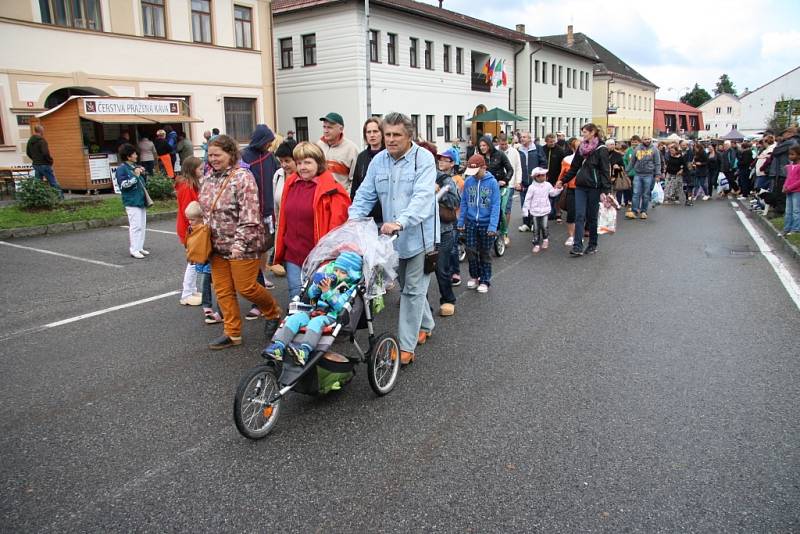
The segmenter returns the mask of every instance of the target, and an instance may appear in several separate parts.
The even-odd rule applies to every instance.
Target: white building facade
[[[536,38],[530,37],[523,51],[518,58],[518,69],[516,101],[516,114],[530,119],[517,124],[520,129],[532,132],[534,137],[542,140],[547,133],[564,132],[567,137],[578,136],[582,125],[592,121],[593,68],[595,60],[581,53]]]
[[[25,145],[30,133],[28,122],[32,116],[51,108],[73,95],[144,97],[155,96],[181,98],[187,102],[190,114],[204,122],[183,125],[189,139],[198,147],[203,140],[202,131],[216,127],[246,143],[255,124],[262,122],[274,124],[274,86],[270,26],[271,12],[269,0],[106,0],[65,2],[58,0],[0,2],[0,165],[26,164]]]
[[[408,0],[371,2],[368,24],[363,2],[352,0],[341,2],[321,2],[309,10],[295,0],[282,0],[273,5],[276,77],[279,131],[295,130],[298,140],[316,140],[322,135],[320,117],[332,111],[342,114],[345,124],[345,136],[362,146],[362,125],[368,116],[396,111],[409,115],[416,124],[419,137],[436,143],[439,149],[461,141],[462,149],[468,139],[482,133],[496,133],[494,124],[473,125],[467,120],[478,113],[494,108],[513,109],[514,73],[514,52],[524,46],[524,36],[505,28],[502,36],[493,35],[486,23],[476,27],[467,17],[454,18],[452,12]],[[483,70],[488,61],[498,73],[489,80]],[[514,126],[499,124],[498,130]]]
[[[735,95],[723,93],[697,107],[703,112],[703,122],[705,127],[704,131],[700,133],[700,138],[718,138],[727,134],[733,129],[738,129],[740,124],[742,107],[739,98]]]
[[[792,102],[800,99],[800,67],[798,67],[744,95],[740,98],[741,106],[741,116],[739,131],[745,135],[755,135],[764,130],[775,113],[779,110],[775,107],[781,107],[780,103],[792,103],[791,117],[790,122],[797,126],[797,118],[800,113],[800,106]]]

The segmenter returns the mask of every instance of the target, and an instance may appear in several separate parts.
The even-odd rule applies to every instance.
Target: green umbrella
[[[508,111],[498,108],[493,109],[474,117],[467,119],[467,121],[474,122],[504,122],[523,121],[527,119],[525,118],[514,114]]]

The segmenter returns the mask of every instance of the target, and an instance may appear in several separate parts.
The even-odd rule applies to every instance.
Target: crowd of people
[[[400,315],[397,329],[403,365],[413,361],[417,346],[428,340],[436,324],[427,298],[431,275],[435,272],[440,298],[439,317],[454,315],[457,300],[453,288],[461,284],[460,247],[465,248],[468,264],[467,288],[488,294],[492,279],[492,248],[497,239],[510,246],[509,223],[516,195],[523,223],[517,230],[532,233],[531,252],[537,255],[550,247],[548,224],[567,222],[569,255],[578,258],[598,251],[598,213],[603,206],[623,207],[626,219],[647,219],[655,188],[663,188],[663,202],[690,205],[713,196],[751,199],[753,208],[786,214],[786,232],[800,232],[800,180],[787,164],[800,162],[800,138],[794,128],[752,143],[656,142],[648,135],[622,144],[606,138],[595,124],[584,124],[579,138],[568,139],[560,132],[546,135],[542,145],[527,132],[481,136],[464,156],[454,146],[440,150],[431,143],[419,139],[410,117],[396,112],[367,119],[360,129],[364,150],[346,137],[343,117],[334,111],[321,118],[323,135],[316,143],[296,142],[290,134],[284,139],[264,124],[257,126],[248,145],[242,151],[232,137],[208,131],[202,159],[181,153],[181,169],[175,183],[178,202],[177,232],[181,242],[200,223],[209,226],[213,252],[207,265],[186,264],[180,303],[201,306],[206,324],[224,323],[224,334],[208,343],[212,350],[241,344],[242,323],[237,294],[252,303],[246,319],[264,319],[270,357],[281,357],[284,348],[273,339],[285,309],[272,294],[270,276],[286,276],[289,300],[301,294],[301,267],[320,238],[349,219],[372,217],[382,235],[399,235],[394,244],[399,256]],[[120,147],[121,166],[116,176],[131,223],[130,252],[135,258],[145,257],[144,230],[147,168],[136,162],[146,150],[124,143]],[[160,157],[157,143],[147,162]]]

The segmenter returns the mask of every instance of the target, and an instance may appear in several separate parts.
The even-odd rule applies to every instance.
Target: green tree
[[[733,83],[730,79],[727,74],[722,74],[719,79],[714,90],[715,97],[716,96],[724,93],[736,95],[737,93]]]
[[[700,87],[699,84],[695,83],[694,88],[679,99],[680,101],[693,107],[697,107],[711,99],[711,95],[703,88]]]

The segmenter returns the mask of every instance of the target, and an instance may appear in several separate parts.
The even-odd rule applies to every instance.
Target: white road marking
[[[153,232],[172,235],[177,235],[177,232],[159,230],[146,228],[147,233],[148,232]],[[129,226],[125,225],[121,226],[120,227],[120,228],[129,229]]]
[[[747,218],[740,208],[739,204],[735,202],[731,202],[737,216],[758,247],[760,252],[767,260],[772,267],[784,287],[798,309],[800,310],[800,287],[781,258],[772,251],[760,232]]]
[[[48,250],[24,246],[3,241],[0,241],[0,245],[2,245],[41,253],[70,259],[103,266],[115,268],[122,268],[125,266],[86,258],[61,253]]]
[[[170,292],[107,308],[69,318],[49,323],[39,326],[11,333],[0,337],[1,342],[20,335],[39,332],[101,315],[166,298],[172,296],[180,294],[182,290],[176,290]]]

